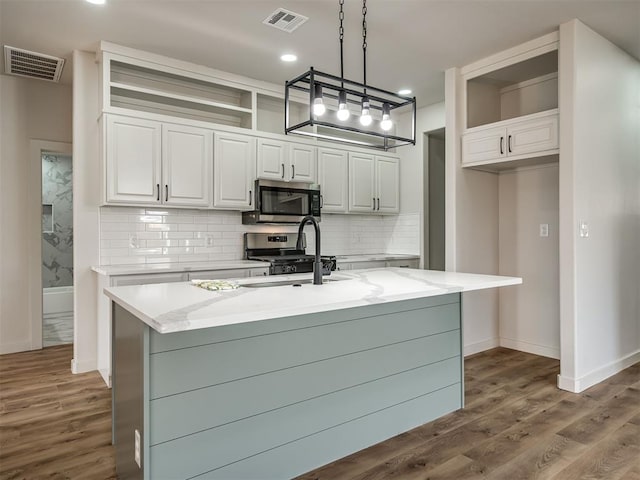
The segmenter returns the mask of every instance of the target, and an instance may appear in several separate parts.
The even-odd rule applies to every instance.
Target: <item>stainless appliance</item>
[[[299,249],[296,245],[298,237],[297,233],[244,233],[245,254],[247,259],[269,262],[269,275],[313,272],[314,255],[305,254],[306,244],[306,235],[302,233],[302,244]],[[336,268],[336,256],[321,256],[323,275],[330,275]]]
[[[319,222],[321,213],[321,197],[319,188],[311,188],[309,184],[286,182],[280,182],[265,180],[257,180],[255,184],[253,203],[255,207],[254,211],[243,212],[242,220],[244,224],[275,223],[299,223],[306,215],[312,215]]]

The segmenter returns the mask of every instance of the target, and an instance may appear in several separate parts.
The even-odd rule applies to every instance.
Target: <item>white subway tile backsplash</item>
[[[244,232],[285,232],[296,234],[297,225],[241,225],[241,212],[201,210],[122,207],[101,207],[100,255],[102,264],[152,263],[235,260],[244,257],[243,236]],[[320,225],[322,233],[322,252],[326,254],[343,255],[383,253],[403,253],[418,254],[420,250],[419,214],[408,214],[389,216],[348,215],[324,214]],[[306,227],[307,252],[314,253],[314,233],[312,227]],[[137,248],[130,247],[130,236],[137,237]]]

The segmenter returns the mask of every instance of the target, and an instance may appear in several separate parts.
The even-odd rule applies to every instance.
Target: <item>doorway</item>
[[[51,152],[42,152],[41,157],[42,239],[41,243],[42,301],[42,347],[73,343],[73,203],[72,180],[72,159],[70,155]]]
[[[445,128],[424,133],[423,151],[424,165],[423,194],[424,228],[423,236],[424,242],[423,248],[424,254],[424,269],[445,271]]]

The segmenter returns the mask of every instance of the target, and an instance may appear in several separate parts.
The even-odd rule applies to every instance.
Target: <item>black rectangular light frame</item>
[[[382,150],[386,151],[393,148],[416,143],[416,101],[415,97],[402,96],[395,93],[329,74],[312,69],[285,83],[285,134],[294,134],[307,136],[325,140]],[[320,118],[313,115],[313,93],[316,85],[322,86],[323,98],[336,102],[340,91],[345,91],[347,95],[347,103],[360,106],[363,97],[368,97],[373,115],[381,114],[383,104],[388,103],[392,115],[396,113],[395,119],[397,123],[397,115],[410,113],[411,117],[410,136],[402,136],[376,128],[376,121],[370,128],[350,125],[336,119],[332,121],[328,118]],[[291,123],[290,103],[292,99],[291,91],[302,92],[307,95],[309,103],[309,118],[293,125]],[[358,138],[343,137],[324,131],[318,131],[318,127],[324,127],[333,131],[351,134],[357,134]]]

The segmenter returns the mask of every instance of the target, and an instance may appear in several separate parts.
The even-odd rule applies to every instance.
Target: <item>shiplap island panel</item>
[[[339,280],[320,286],[309,285],[252,288],[245,285],[266,279],[244,279],[238,291],[209,292],[185,283],[110,288],[105,291],[114,303],[114,426],[118,471],[130,478],[159,479],[217,478],[224,479],[288,479],[463,407],[463,393],[460,311],[460,292],[520,283],[518,278],[389,268],[342,272]],[[134,430],[142,435],[142,468],[133,461]],[[272,277],[267,280],[300,279],[301,275]]]

